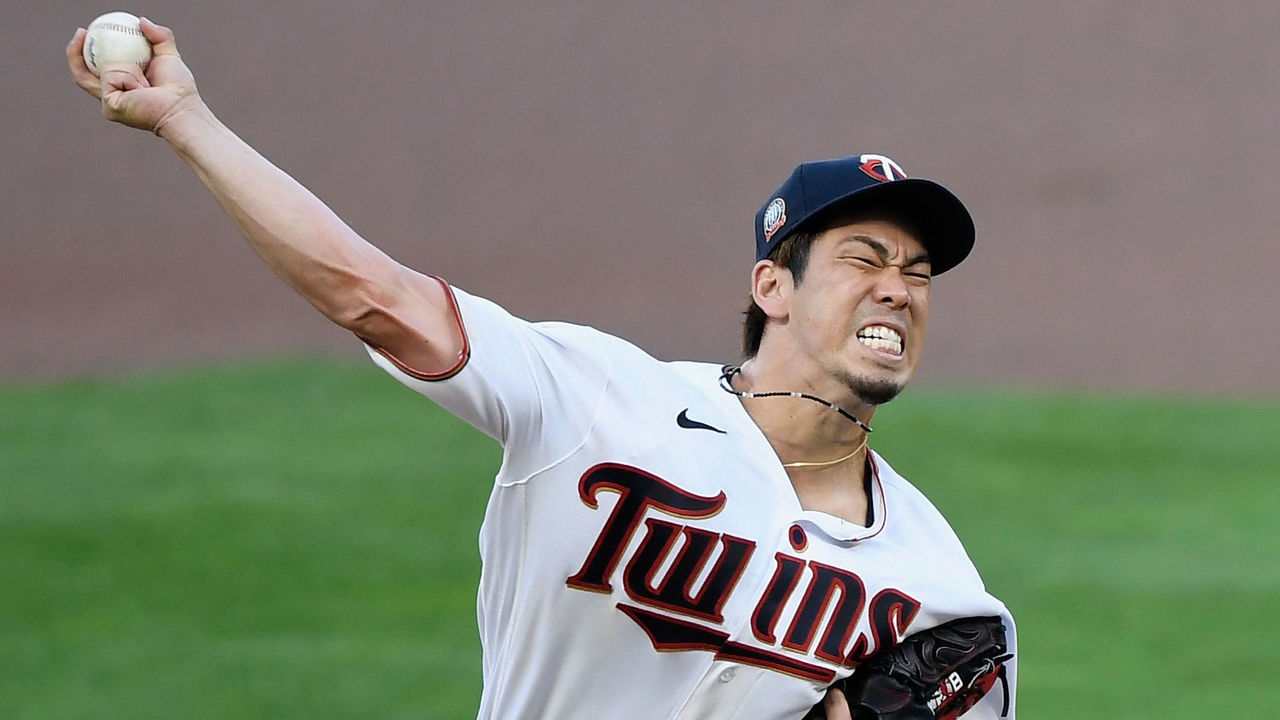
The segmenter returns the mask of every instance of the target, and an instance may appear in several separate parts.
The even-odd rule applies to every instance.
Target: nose
[[[877,302],[893,309],[898,310],[906,308],[910,301],[910,294],[901,268],[895,265],[890,265],[878,274],[875,290]]]

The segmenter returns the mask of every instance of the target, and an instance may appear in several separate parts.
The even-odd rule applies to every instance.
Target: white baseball
[[[109,63],[136,63],[144,72],[152,56],[152,46],[141,31],[139,18],[127,12],[111,12],[100,16],[92,21],[88,27],[83,49],[83,54],[86,64],[95,75],[100,74],[102,67]]]

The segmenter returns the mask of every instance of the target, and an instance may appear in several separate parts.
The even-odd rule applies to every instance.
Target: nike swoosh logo
[[[695,429],[708,430],[716,433],[727,434],[725,431],[708,424],[688,418],[687,413],[689,408],[686,408],[677,415],[676,422],[679,427],[687,429]]]

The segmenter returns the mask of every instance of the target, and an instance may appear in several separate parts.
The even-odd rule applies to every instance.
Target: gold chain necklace
[[[820,462],[800,462],[782,463],[782,467],[787,468],[812,467],[823,467],[835,465],[848,460],[852,458],[866,446],[866,436],[864,435],[863,441],[849,454],[835,460]]]

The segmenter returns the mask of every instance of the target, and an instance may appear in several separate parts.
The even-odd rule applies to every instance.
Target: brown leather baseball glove
[[[1004,683],[1004,662],[1013,656],[1008,654],[1003,623],[999,617],[971,617],[957,619],[907,637],[899,644],[878,653],[859,665],[852,675],[839,684],[847,699],[853,720],[953,720],[960,717],[990,691],[998,680]],[[1006,705],[1002,714],[1007,714],[1008,691],[1005,683]]]

